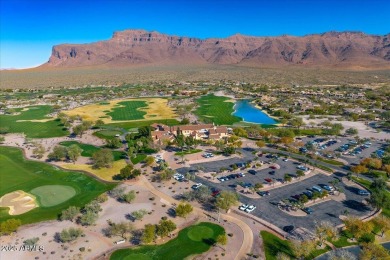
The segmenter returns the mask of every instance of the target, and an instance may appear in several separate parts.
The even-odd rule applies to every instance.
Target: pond
[[[279,123],[259,109],[254,106],[249,100],[239,100],[235,103],[233,115],[240,117],[246,122],[253,123],[262,124],[273,125],[271,124],[275,124]]]

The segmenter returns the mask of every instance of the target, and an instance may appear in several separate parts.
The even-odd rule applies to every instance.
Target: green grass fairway
[[[182,260],[189,256],[203,253],[207,251],[216,240],[217,236],[224,233],[223,227],[212,223],[204,222],[191,226],[181,230],[176,238],[164,244],[157,246],[143,246],[133,249],[123,249],[115,251],[111,256],[110,259],[115,260],[123,259],[130,260],[141,260],[145,259],[156,260],[163,260],[167,259],[172,260]]]
[[[102,139],[111,139],[116,138],[114,137],[118,134],[120,135],[124,134],[120,131],[116,130],[102,130],[97,132],[96,132],[92,135],[94,135]]]
[[[179,121],[178,121],[175,119],[164,119],[160,120],[151,120],[133,121],[117,123],[112,123],[101,126],[101,128],[112,128],[112,127],[116,128],[131,129],[140,127],[145,126],[149,126],[154,123],[161,123],[165,124],[169,126],[174,125],[179,125]]]
[[[48,121],[43,121],[46,119],[51,119],[45,116],[49,114],[54,111],[51,106],[31,106],[23,109],[22,108],[14,109],[21,114],[11,115],[0,115],[0,126],[8,129],[10,133],[25,133],[27,137],[34,138],[44,138],[65,136],[69,133],[58,120],[52,119]],[[38,121],[19,121],[22,120],[44,120],[40,122]]]
[[[4,147],[0,147],[0,197],[10,192],[17,190],[22,190],[29,193],[36,188],[48,185],[57,185],[72,188],[75,192],[74,196],[59,204],[49,207],[39,207],[21,215],[15,216],[8,215],[8,211],[3,208],[0,212],[0,222],[10,218],[17,218],[21,220],[23,224],[32,223],[57,218],[60,212],[72,205],[81,207],[102,193],[114,187],[116,184],[105,184],[89,176],[79,172],[66,171],[45,163],[28,160],[25,160],[22,154],[22,151],[16,148]],[[50,201],[41,202],[43,206]],[[70,190],[67,190],[68,196],[71,195]]]
[[[76,141],[64,141],[60,143],[60,145],[68,147],[74,144],[78,145],[83,151],[82,151],[81,155],[85,157],[92,157],[93,154],[101,149],[101,147],[99,147],[87,144],[83,144]],[[116,161],[124,158],[126,155],[124,152],[120,151],[111,151],[113,152],[114,160]]]
[[[203,96],[197,100],[199,106],[196,110],[195,113],[200,119],[206,123],[213,122],[218,125],[232,125],[235,123],[242,121],[243,120],[239,117],[232,115],[234,111],[233,106],[234,108],[234,102],[228,102],[229,98],[217,96],[211,94],[209,95]]]
[[[110,116],[111,116],[112,120],[136,120],[143,119],[146,114],[146,112],[144,111],[140,111],[139,108],[145,108],[148,106],[146,102],[147,101],[124,101],[117,104],[118,106],[112,109],[112,112],[106,114]]]
[[[76,191],[73,187],[69,186],[59,185],[44,185],[46,186],[41,186],[33,189],[29,192],[34,195],[35,195],[37,199],[40,206],[43,207],[51,207],[59,204],[68,200],[74,196],[76,195]]]

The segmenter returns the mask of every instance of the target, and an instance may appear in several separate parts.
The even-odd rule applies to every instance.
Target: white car
[[[256,206],[252,205],[249,206],[244,210],[248,213],[250,213],[256,209]]]
[[[201,187],[203,185],[200,183],[196,183],[198,184],[194,184],[192,187],[192,189],[196,189],[195,190]]]
[[[239,210],[244,211],[250,206],[246,204],[242,204],[239,208]]]
[[[289,160],[290,159],[286,158],[282,160],[285,162],[288,162]]]

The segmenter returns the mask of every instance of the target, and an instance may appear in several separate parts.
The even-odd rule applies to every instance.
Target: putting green
[[[214,234],[213,230],[211,228],[204,226],[195,226],[191,228],[190,229],[187,234],[190,239],[194,241],[201,241],[206,238],[212,238]]]
[[[57,205],[62,203],[68,200],[76,195],[76,191],[73,187],[69,186],[61,185],[44,185],[46,186],[41,186],[34,189],[30,191],[30,193],[36,196],[41,207],[49,207]]]

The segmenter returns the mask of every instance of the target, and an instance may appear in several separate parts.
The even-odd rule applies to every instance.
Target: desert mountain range
[[[143,30],[126,30],[113,33],[112,39],[86,44],[63,44],[54,46],[49,61],[40,67],[46,67],[67,68],[83,66],[98,66],[102,65],[110,67],[125,66],[177,64],[190,65],[216,64],[249,66],[258,67],[282,67],[286,66],[309,67],[324,67],[370,69],[385,69],[390,68],[390,33],[382,36],[370,35],[360,32],[329,32],[321,34],[315,34],[298,37],[293,36],[265,37],[246,36],[238,34],[225,38],[214,38],[204,39],[166,35],[155,31],[150,32]]]

